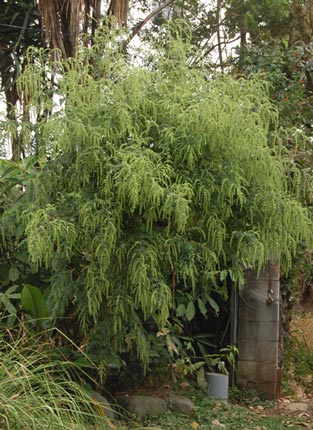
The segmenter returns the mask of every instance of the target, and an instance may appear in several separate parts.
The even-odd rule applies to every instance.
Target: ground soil
[[[263,406],[254,406],[249,408],[254,412],[261,415],[268,416],[273,416],[278,415],[288,417],[291,419],[286,423],[290,423],[290,426],[297,424],[297,423],[305,428],[313,429],[313,399],[305,399],[307,400],[282,398],[278,401],[276,405],[268,408],[263,408]]]

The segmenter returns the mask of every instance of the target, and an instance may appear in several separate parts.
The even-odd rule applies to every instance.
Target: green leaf
[[[48,318],[48,312],[45,299],[42,294],[39,288],[25,283],[21,293],[21,302],[24,309],[35,319],[44,320]]]
[[[202,389],[205,390],[207,389],[207,382],[205,378],[205,373],[203,365],[198,371],[196,377],[198,386]]]
[[[222,281],[226,280],[226,279],[228,275],[228,271],[226,270],[222,270],[220,273],[220,280]]]
[[[185,314],[186,313],[186,309],[184,304],[181,303],[181,305],[180,303],[176,310],[176,315],[178,318]]]
[[[5,324],[7,328],[13,328],[15,324],[16,320],[16,315],[12,314],[6,319],[6,324]]]
[[[194,318],[195,314],[195,306],[193,302],[191,300],[188,305],[186,311],[186,317],[188,321],[190,321]]]
[[[207,314],[207,310],[205,305],[202,299],[200,298],[198,298],[198,306],[201,313],[205,318]]]
[[[14,282],[19,278],[19,272],[16,266],[12,266],[9,271],[9,279]]]
[[[214,310],[215,310],[216,314],[220,313],[219,312],[219,307],[217,303],[212,297],[208,296],[207,298],[209,303]]]
[[[12,315],[16,315],[17,311],[16,309],[8,299],[3,295],[0,298],[0,300],[3,304],[7,312]]]
[[[75,366],[83,368],[84,367],[86,367],[91,368],[93,365],[93,363],[85,357],[84,356],[80,356],[74,363]]]
[[[6,290],[5,294],[6,296],[10,296],[11,294],[15,293],[18,287],[18,285],[14,285],[10,287]]]

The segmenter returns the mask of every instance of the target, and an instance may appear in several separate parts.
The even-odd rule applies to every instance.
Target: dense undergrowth
[[[52,333],[46,332],[35,335],[24,332],[16,333],[6,330],[1,332],[0,353],[0,429],[5,430],[18,430],[22,429],[33,430],[83,430],[92,425],[102,425],[101,418],[97,412],[96,406],[91,400],[91,395],[79,381],[79,375],[82,371],[81,367],[70,362],[66,358],[56,347],[48,336]]]
[[[116,429],[120,430],[133,429],[152,429],[165,430],[216,429],[221,428],[235,430],[278,430],[286,427],[296,430],[306,424],[306,418],[291,419],[271,412],[275,403],[262,400],[258,395],[250,392],[243,392],[235,388],[231,389],[228,403],[211,402],[205,390],[197,385],[195,381],[189,380],[187,392],[183,392],[195,403],[195,413],[190,416],[169,410],[161,416],[142,420],[130,419],[120,414],[120,419],[113,422],[101,414],[88,389],[87,376],[81,364],[70,362],[62,350],[58,349],[51,339],[51,332],[46,331],[36,334],[26,331],[2,330],[0,348],[1,365],[0,370],[0,428],[4,430],[18,430],[23,429],[32,430],[63,430]],[[286,362],[290,371],[288,377],[292,374],[298,381],[305,382],[305,375],[312,371],[312,356],[298,343],[296,348],[290,343],[294,340],[288,340]],[[176,389],[179,384],[171,384],[172,390]]]
[[[145,427],[173,430],[188,430],[195,429],[204,430],[215,429],[244,430],[256,430],[260,429],[269,430],[280,430],[288,426],[291,429],[298,429],[304,427],[299,427],[300,423],[292,424],[287,417],[267,415],[263,414],[261,415],[251,411],[249,408],[230,403],[226,404],[222,403],[215,403],[210,401],[204,395],[202,398],[198,398],[196,412],[194,417],[190,417],[180,414],[174,414],[170,411],[157,420],[148,420],[143,423]],[[137,423],[138,429],[143,427],[142,423]]]

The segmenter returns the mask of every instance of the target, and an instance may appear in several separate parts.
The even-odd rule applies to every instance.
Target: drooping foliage
[[[183,295],[188,293],[204,312],[213,304],[211,292],[222,289],[227,276],[240,285],[246,268],[261,267],[270,259],[279,259],[284,267],[288,268],[298,243],[311,238],[311,220],[296,198],[297,171],[290,178],[287,158],[279,141],[269,141],[269,128],[275,128],[277,113],[269,101],[264,83],[257,79],[234,79],[224,76],[211,76],[204,70],[187,67],[188,47],[175,37],[159,48],[154,68],[130,68],[112,43],[105,42],[106,51],[97,45],[88,50],[81,49],[76,58],[50,64],[53,71],[58,74],[58,109],[46,120],[38,123],[36,133],[28,134],[30,140],[35,139],[38,150],[38,173],[26,189],[27,207],[17,221],[25,227],[25,240],[34,272],[44,274],[50,310],[57,323],[64,317],[79,324],[78,337],[87,335],[91,346],[96,345],[98,356],[104,360],[113,352],[117,353],[136,348],[139,359],[147,365],[149,358],[149,338],[160,329],[170,326],[170,317]],[[43,62],[30,65],[19,82],[28,95],[30,111],[35,115],[41,109],[44,97],[34,79],[47,66],[46,57]],[[150,337],[145,335],[149,325]]]

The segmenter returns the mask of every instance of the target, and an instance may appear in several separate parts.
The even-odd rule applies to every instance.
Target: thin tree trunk
[[[218,54],[220,66],[220,68],[223,74],[223,62],[222,45],[220,31],[220,22],[221,4],[221,0],[217,0],[216,13],[216,26],[217,42]]]
[[[11,136],[11,140],[10,145],[11,143],[12,160],[16,162],[21,160],[21,146],[19,140],[19,135],[17,127],[16,106],[18,99],[17,92],[15,83],[11,88],[5,91],[6,100],[7,106],[7,119],[16,126],[15,131]]]
[[[11,148],[12,155],[12,159],[16,161],[20,160],[21,156],[21,152],[19,144],[19,139],[17,127],[16,107],[18,99],[18,94],[16,84],[16,69],[11,53],[11,48],[4,42],[0,42],[0,51],[6,54],[0,56],[0,71],[2,87],[4,90],[6,102],[6,116],[8,120],[15,125],[15,133],[12,132],[10,144]]]
[[[101,20],[101,0],[94,0],[93,5],[92,25],[92,41],[93,41],[95,34],[97,28],[98,28],[100,20]]]

